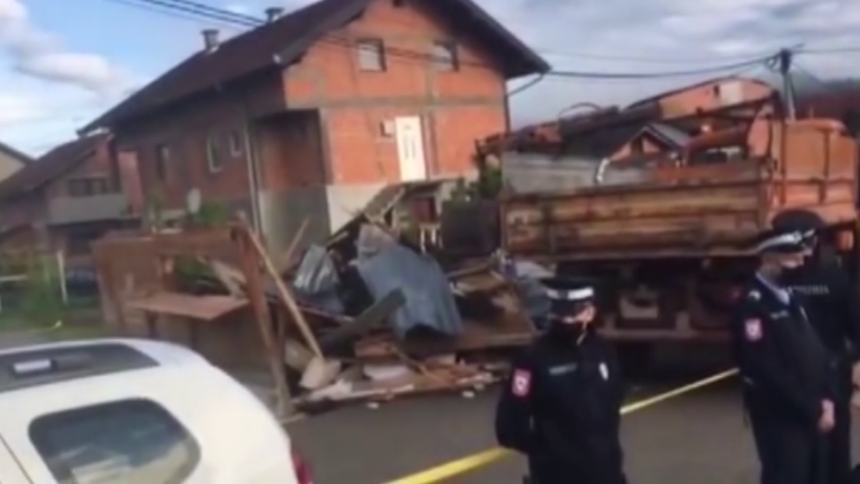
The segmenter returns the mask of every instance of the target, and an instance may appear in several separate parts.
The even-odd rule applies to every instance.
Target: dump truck
[[[499,246],[512,257],[542,262],[561,273],[590,276],[598,283],[602,331],[610,338],[626,344],[627,355],[645,366],[654,342],[726,341],[729,310],[755,265],[749,241],[769,227],[775,216],[789,209],[816,213],[826,225],[824,240],[844,265],[856,274],[858,270],[857,186],[858,146],[839,121],[828,119],[791,119],[783,115],[777,98],[713,112],[697,112],[663,121],[692,134],[676,150],[634,154],[625,159],[593,160],[588,169],[594,176],[580,176],[587,163],[581,159],[567,165],[574,175],[565,172],[565,132],[563,123],[491,139],[479,147],[479,160],[496,159],[505,172],[505,159],[514,160],[517,176],[531,178],[529,183],[520,180],[521,191],[503,189],[498,201]],[[561,180],[568,185],[541,190],[540,185],[557,183]],[[603,122],[602,131],[613,127]]]

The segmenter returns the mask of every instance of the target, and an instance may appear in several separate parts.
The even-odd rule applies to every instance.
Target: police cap
[[[772,226],[777,229],[785,231],[797,231],[801,233],[804,239],[804,243],[807,248],[811,248],[815,243],[815,238],[819,231],[826,227],[824,220],[816,213],[812,211],[804,209],[789,209],[781,212],[775,216],[772,222]]]
[[[805,251],[807,239],[804,236],[803,232],[796,230],[791,230],[775,228],[762,233],[756,240],[755,251],[760,254],[771,253],[779,253],[788,254],[801,252]]]
[[[546,289],[546,294],[550,302],[550,316],[565,316],[577,313],[587,306],[593,303],[595,296],[595,290],[592,281],[582,278],[560,277],[549,277],[538,280]]]

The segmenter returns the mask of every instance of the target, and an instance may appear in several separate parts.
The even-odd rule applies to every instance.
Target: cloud
[[[102,96],[117,98],[128,93],[134,82],[133,76],[96,54],[71,52],[64,49],[60,40],[57,36],[41,30],[31,22],[26,7],[18,0],[0,0],[0,45],[13,57],[14,69],[23,74],[40,79],[75,85]]]
[[[614,73],[684,71],[735,63],[803,44],[810,49],[860,47],[860,3],[835,0],[690,0],[616,0],[609,2],[594,0],[571,2],[560,0],[499,0],[481,3],[483,7],[547,59],[558,70]],[[564,107],[584,100],[602,105],[624,105],[640,98],[719,75],[711,74],[647,80],[597,80],[549,77],[538,85],[514,97],[511,103],[515,122],[530,122],[555,115]],[[798,64],[823,79],[860,75],[860,54],[810,54],[796,56]],[[775,74],[763,66],[745,70],[743,74],[775,81]],[[524,80],[513,81],[512,86],[521,85]]]

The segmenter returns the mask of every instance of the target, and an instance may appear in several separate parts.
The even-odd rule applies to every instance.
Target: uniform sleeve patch
[[[530,394],[532,378],[531,372],[526,370],[515,370],[513,376],[511,386],[512,384],[511,390],[514,395],[520,397],[525,397]]]
[[[748,341],[755,342],[761,340],[763,336],[763,329],[762,324],[760,319],[756,318],[752,318],[746,320],[744,324],[745,336]]]

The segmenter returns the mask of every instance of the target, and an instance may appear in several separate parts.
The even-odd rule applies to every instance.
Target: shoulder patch
[[[511,392],[518,397],[527,397],[530,393],[532,376],[530,371],[518,369],[514,371],[511,383]]]
[[[757,318],[750,318],[744,321],[744,329],[745,337],[748,341],[753,342],[761,340],[763,336],[763,329],[761,320]]]

